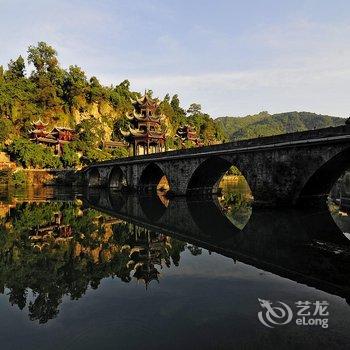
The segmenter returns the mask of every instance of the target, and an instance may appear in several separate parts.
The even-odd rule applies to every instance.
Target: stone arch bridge
[[[324,201],[334,183],[345,170],[350,167],[350,126],[346,125],[315,130],[233,142],[204,147],[187,149],[112,160],[93,164],[83,170],[87,187],[108,187],[120,190],[127,189],[143,193],[155,192],[161,178],[166,175],[170,188],[170,193],[174,195],[183,196],[210,194],[217,193],[219,184],[222,177],[233,164],[239,169],[248,182],[256,204],[271,206],[293,206],[301,204],[319,203]]]

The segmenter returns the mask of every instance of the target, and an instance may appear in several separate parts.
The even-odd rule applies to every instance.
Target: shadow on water
[[[350,242],[335,223],[327,208],[307,211],[289,210],[252,210],[245,206],[238,219],[232,219],[232,211],[222,206],[222,198],[202,198],[197,200],[180,198],[170,200],[157,196],[140,197],[99,189],[92,189],[81,195],[62,193],[57,201],[44,201],[37,197],[30,201],[18,199],[1,207],[0,238],[0,288],[3,294],[7,290],[10,302],[22,309],[28,306],[29,318],[44,323],[58,315],[63,296],[68,295],[73,299],[80,299],[89,288],[96,289],[104,277],[115,277],[126,283],[135,279],[144,283],[146,287],[153,281],[158,281],[159,269],[163,267],[178,266],[185,248],[189,249],[193,255],[199,254],[202,248],[267,271],[342,297],[348,301],[350,292]],[[34,297],[29,297],[29,291],[33,292]]]

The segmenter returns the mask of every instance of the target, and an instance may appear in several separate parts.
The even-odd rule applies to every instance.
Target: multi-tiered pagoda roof
[[[142,97],[132,101],[133,107],[133,112],[127,115],[127,118],[130,122],[128,130],[120,130],[125,139],[133,146],[134,151],[134,155],[153,153],[163,151],[165,146],[165,132],[162,127],[162,124],[165,118],[158,111],[160,100],[152,98],[145,93]]]
[[[31,140],[37,143],[40,143],[48,145],[52,145],[56,147],[57,153],[61,153],[61,148],[63,144],[68,143],[74,140],[76,136],[75,130],[67,127],[55,127],[50,131],[46,130],[47,124],[40,120],[32,123],[33,128],[29,132]]]

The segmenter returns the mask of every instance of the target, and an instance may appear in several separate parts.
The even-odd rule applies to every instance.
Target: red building
[[[47,131],[46,128],[48,124],[39,120],[33,123],[33,128],[30,132],[30,139],[35,142],[55,147],[56,154],[61,154],[63,145],[72,141],[76,139],[76,134],[75,130],[70,128],[64,127],[54,127],[51,131]]]

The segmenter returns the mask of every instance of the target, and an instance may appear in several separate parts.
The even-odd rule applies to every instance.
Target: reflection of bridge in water
[[[350,301],[350,243],[343,234],[332,218],[327,208],[310,211],[285,210],[281,211],[261,210],[254,210],[252,216],[243,230],[237,229],[221,211],[216,200],[196,201],[180,198],[163,203],[158,197],[123,196],[117,192],[94,190],[89,190],[84,197],[85,204],[98,210],[109,214],[126,221],[159,233],[173,236],[198,246],[286,278],[311,286],[329,293],[338,295]]]

